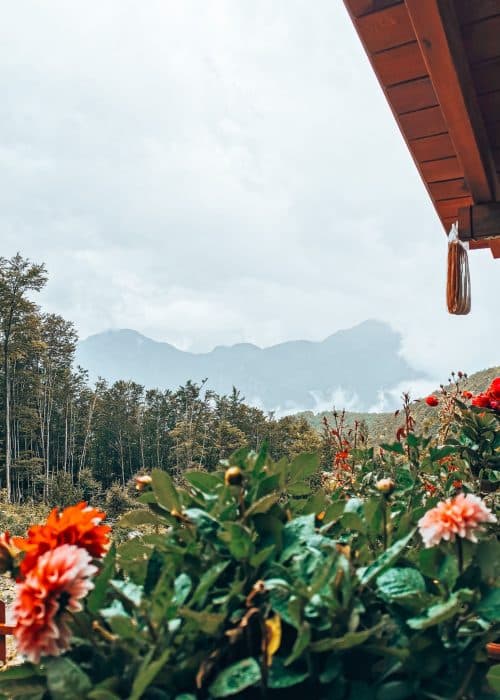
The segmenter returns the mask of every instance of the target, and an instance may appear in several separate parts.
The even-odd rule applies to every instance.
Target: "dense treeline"
[[[44,287],[48,278],[44,265],[35,264],[18,254],[10,259],[0,258],[0,312],[1,370],[0,485],[8,501],[57,501],[62,488],[81,487],[80,492],[91,495],[94,489],[107,489],[115,483],[125,484],[135,473],[157,466],[178,477],[186,468],[199,467],[210,470],[237,448],[247,446],[257,449],[266,440],[273,456],[289,456],[320,448],[320,437],[304,419],[292,416],[278,419],[246,404],[236,389],[228,396],[220,396],[209,390],[204,383],[188,383],[174,391],[149,389],[130,381],[119,381],[109,386],[103,379],[91,388],[84,369],[73,367],[77,337],[74,325],[57,315],[44,313],[33,300],[33,295]]]

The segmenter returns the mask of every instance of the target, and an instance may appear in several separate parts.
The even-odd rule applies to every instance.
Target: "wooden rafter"
[[[488,202],[498,198],[498,182],[493,158],[474,88],[470,71],[464,52],[459,23],[457,18],[452,0],[404,0],[435,92],[438,99],[448,128],[449,134],[460,159],[466,181],[474,202]]]

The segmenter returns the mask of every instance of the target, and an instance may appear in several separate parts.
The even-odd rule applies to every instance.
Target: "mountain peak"
[[[257,403],[268,410],[293,409],[316,409],[319,403],[333,403],[333,397],[341,395],[362,411],[375,404],[381,391],[390,389],[402,382],[426,377],[412,369],[400,355],[401,336],[386,323],[371,318],[349,329],[340,330],[320,342],[300,340],[290,341],[262,349],[250,343],[240,343],[230,346],[218,346],[209,352],[197,354],[180,350],[167,343],[155,341],[131,329],[110,330],[94,335],[79,343],[77,351],[77,363],[88,369],[92,380],[101,375],[111,382],[121,379],[132,380],[150,388],[172,389],[190,380],[198,382],[207,377],[209,387],[219,393],[230,393],[234,385],[252,402]]]

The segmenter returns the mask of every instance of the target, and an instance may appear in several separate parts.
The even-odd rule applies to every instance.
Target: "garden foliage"
[[[165,471],[157,469],[140,481],[139,506],[122,517],[119,526],[135,531],[133,538],[114,544],[101,562],[83,610],[72,615],[72,644],[64,655],[13,667],[0,674],[0,690],[5,697],[106,700],[194,700],[198,698],[335,698],[340,700],[493,699],[500,690],[499,668],[488,663],[485,644],[500,637],[500,546],[494,525],[495,495],[500,475],[500,420],[494,409],[472,405],[456,395],[444,398],[443,429],[439,439],[418,435],[407,411],[405,427],[397,441],[379,448],[352,447],[342,459],[343,478],[325,488],[310,488],[318,480],[319,460],[314,453],[273,461],[265,451],[238,450],[217,472],[188,471],[180,489]],[[449,540],[426,548],[421,532],[424,515],[445,499],[455,499],[458,493],[480,495],[483,523],[476,521],[462,537],[446,525]]]

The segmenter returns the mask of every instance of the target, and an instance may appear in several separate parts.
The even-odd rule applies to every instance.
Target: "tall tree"
[[[3,357],[3,377],[5,410],[5,474],[8,503],[12,498],[11,483],[12,444],[11,419],[11,363],[10,352],[12,342],[25,317],[35,312],[36,306],[28,296],[29,292],[41,290],[47,281],[45,265],[33,263],[18,253],[9,259],[0,258],[0,327]]]

